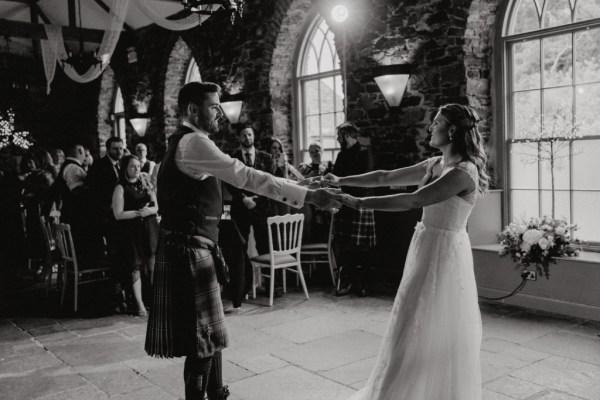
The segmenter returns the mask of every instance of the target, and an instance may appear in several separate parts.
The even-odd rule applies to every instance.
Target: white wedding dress
[[[408,253],[403,276],[393,307],[388,327],[376,363],[365,388],[354,394],[350,400],[481,400],[480,350],[482,331],[470,241],[466,231],[466,224],[478,194],[477,190],[462,197],[456,196],[440,203],[424,207],[422,221],[417,224]],[[476,166],[469,162],[462,162],[455,167],[469,174],[477,185],[478,177]],[[441,159],[437,157],[428,160],[428,171]]]

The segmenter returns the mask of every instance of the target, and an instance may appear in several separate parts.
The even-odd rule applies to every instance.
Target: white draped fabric
[[[48,80],[48,94],[50,91],[50,85],[53,80],[57,61],[62,66],[65,73],[70,79],[80,83],[87,83],[97,78],[104,70],[108,65],[115,48],[119,39],[130,4],[130,0],[111,0],[110,10],[111,20],[109,27],[104,33],[102,41],[98,51],[99,56],[101,60],[101,64],[92,66],[84,73],[80,75],[72,66],[59,62],[68,58],[62,35],[62,26],[44,25],[47,37],[47,40],[41,40],[42,53],[44,61],[44,66],[47,82]]]
[[[210,17],[208,15],[193,14],[185,18],[177,20],[169,20],[158,14],[152,7],[150,1],[144,0],[134,0],[137,7],[155,24],[169,30],[180,31],[190,29],[196,27]],[[219,4],[211,4],[203,7],[204,10],[214,11],[221,7]]]

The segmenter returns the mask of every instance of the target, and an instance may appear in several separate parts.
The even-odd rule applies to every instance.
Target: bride
[[[390,171],[376,171],[360,175],[340,177],[328,173],[322,180],[332,186],[350,186],[371,187],[397,185],[419,185],[419,189],[413,193],[400,194],[377,197],[356,198],[346,194],[330,194],[347,206],[357,208],[362,207],[385,211],[399,211],[423,207],[422,221],[417,224],[406,260],[403,277],[392,310],[388,328],[375,365],[366,386],[353,396],[350,400],[481,400],[480,348],[482,332],[471,248],[466,229],[467,219],[478,197],[486,193],[489,179],[486,170],[486,156],[477,127],[478,117],[468,106],[449,104],[440,108],[429,129],[431,136],[430,145],[440,150],[443,156],[430,158],[414,166]]]

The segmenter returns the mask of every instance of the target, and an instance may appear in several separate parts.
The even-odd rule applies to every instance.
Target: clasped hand
[[[312,204],[321,209],[325,209],[329,210],[333,212],[337,211],[341,206],[340,202],[335,199],[341,193],[339,189],[325,188],[320,188],[313,190],[309,190],[307,194],[306,201]]]
[[[316,176],[302,180],[302,181],[298,182],[299,185],[306,187],[310,189],[314,189],[326,187],[335,187],[339,186],[339,177],[338,177],[330,173],[323,176]]]

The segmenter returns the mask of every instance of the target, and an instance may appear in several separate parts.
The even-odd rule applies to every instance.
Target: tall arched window
[[[300,162],[309,162],[308,147],[313,142],[320,143],[324,151],[323,160],[334,160],[339,148],[336,140],[335,127],[345,121],[343,84],[339,58],[335,47],[334,36],[326,22],[322,17],[318,17],[312,24],[305,37],[297,64],[296,78],[298,98],[299,132],[298,145]]]
[[[600,0],[514,0],[509,6],[502,39],[505,53],[506,149],[508,204],[509,218],[516,219],[526,216],[551,215],[553,193],[551,189],[554,179],[555,217],[580,224],[578,238],[600,244],[600,172],[600,63]],[[578,136],[565,141],[565,133],[573,126],[579,127]],[[550,168],[549,151],[554,151],[554,168]]]
[[[124,103],[120,87],[117,86],[117,90],[115,96],[113,108],[114,134],[114,136],[120,137],[123,141],[125,146],[127,146],[126,139],[126,123],[124,109]]]
[[[200,73],[199,68],[195,60],[192,58],[189,66],[188,69],[185,80],[185,83],[194,82],[201,82],[201,77]]]

